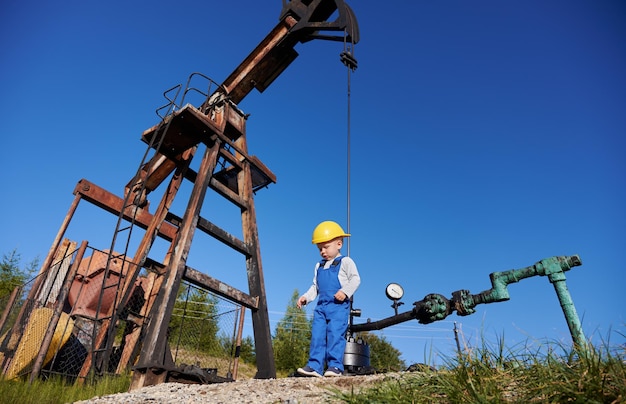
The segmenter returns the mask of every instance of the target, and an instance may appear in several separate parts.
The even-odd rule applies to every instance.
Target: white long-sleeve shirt
[[[343,257],[338,274],[338,278],[341,286],[341,291],[345,293],[349,299],[356,291],[360,284],[360,277],[355,262],[349,257]],[[315,265],[313,283],[309,289],[303,295],[308,303],[312,302],[318,295],[317,272],[319,266],[319,262]],[[340,257],[340,254],[334,259],[326,261],[323,269],[329,269],[335,259]]]

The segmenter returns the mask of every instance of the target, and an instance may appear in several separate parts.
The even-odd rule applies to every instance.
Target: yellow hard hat
[[[341,226],[335,222],[331,221],[324,221],[317,225],[313,232],[312,241],[313,244],[323,243],[334,239],[338,237],[349,237],[350,234],[345,233]]]

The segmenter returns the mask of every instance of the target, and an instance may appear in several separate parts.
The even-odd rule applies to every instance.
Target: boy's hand
[[[346,300],[347,296],[343,291],[339,290],[334,296],[334,298],[342,302]]]
[[[307,304],[307,301],[305,297],[303,296],[302,296],[298,299],[297,304],[297,308],[302,308],[302,306]]]

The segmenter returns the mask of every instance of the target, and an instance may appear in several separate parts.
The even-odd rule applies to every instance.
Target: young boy
[[[322,373],[326,376],[341,376],[344,370],[343,359],[346,342],[346,332],[348,327],[350,312],[350,299],[360,284],[360,277],[353,259],[340,255],[344,237],[349,237],[337,223],[330,221],[324,221],[317,226],[313,232],[312,243],[317,245],[322,259],[315,267],[313,283],[309,290],[298,299],[297,305],[298,309],[319,297],[314,312],[308,365],[297,369],[298,373],[305,376],[322,377]],[[325,362],[328,367],[324,373]]]

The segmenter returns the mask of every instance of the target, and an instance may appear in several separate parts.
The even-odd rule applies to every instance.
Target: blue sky
[[[403,311],[430,292],[446,295],[463,288],[477,293],[490,288],[488,273],[530,266],[545,257],[579,254],[584,264],[567,272],[567,284],[588,337],[616,345],[625,344],[624,255],[626,244],[626,74],[626,7],[622,1],[452,1],[350,2],[360,24],[361,40],[354,51],[360,67],[351,76],[350,210],[347,206],[347,71],[340,61],[341,43],[316,41],[296,46],[300,56],[263,94],[254,91],[238,105],[251,116],[246,124],[250,153],[259,157],[277,176],[278,183],[258,192],[255,200],[269,309],[273,328],[280,319],[295,288],[302,292],[309,287],[318,252],[310,242],[312,230],[322,220],[350,221],[350,254],[358,265],[363,280],[354,302],[364,315],[354,322],[382,319],[394,314],[383,288],[390,282],[400,282],[405,290]],[[25,262],[46,254],[69,207],[77,180],[87,179],[119,195],[136,170],[146,149],[139,135],[159,121],[154,111],[164,103],[162,92],[186,80],[191,72],[201,72],[221,83],[278,21],[281,1],[197,2],[43,2],[26,1],[4,3],[0,19],[2,100],[0,174],[4,231],[0,234],[0,253],[17,249]],[[465,317],[453,316],[426,326],[413,321],[380,332],[401,351],[407,363],[436,360],[455,351],[452,322],[456,321],[470,345],[483,335],[490,341],[503,336],[508,346],[552,340],[567,344],[572,340],[553,288],[547,278],[531,278],[509,286],[511,301],[479,306],[475,314]],[[188,264],[245,291],[243,259],[195,237]],[[116,219],[86,204],[81,205],[67,236],[102,249],[109,247]],[[237,211],[216,198],[205,202],[202,215],[236,235],[241,233]]]

